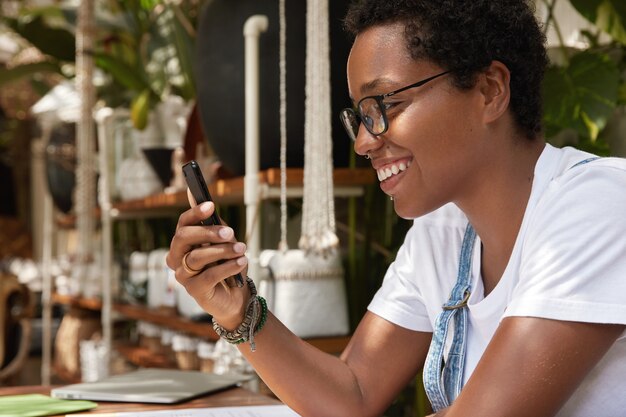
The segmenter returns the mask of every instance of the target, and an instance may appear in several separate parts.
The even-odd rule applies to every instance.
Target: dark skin
[[[421,216],[449,202],[455,202],[467,215],[482,241],[482,273],[486,294],[496,286],[509,260],[529,197],[535,164],[544,146],[542,139],[529,140],[520,136],[509,111],[509,72],[503,64],[495,62],[478,77],[475,88],[461,91],[452,85],[448,76],[441,77],[422,87],[398,94],[388,108],[389,130],[376,138],[360,127],[354,150],[361,155],[369,154],[374,170],[396,163],[409,163],[409,168],[381,183],[381,189],[393,197],[396,212],[407,219]],[[303,416],[380,416],[401,390],[423,367],[431,337],[430,333],[412,331],[393,324],[371,313],[366,313],[346,349],[339,358],[321,352],[296,337],[270,314],[264,329],[256,336],[257,352],[251,353],[246,343],[239,348],[275,394]],[[553,416],[623,331],[625,326],[567,322],[525,317],[510,317],[502,321],[473,374],[454,405],[436,415],[457,416]],[[241,322],[245,303],[249,296],[248,288],[225,288],[220,282],[245,268],[242,252],[236,252],[232,230],[225,226],[202,227],[195,225],[214,210],[211,202],[182,213],[168,256],[168,265],[176,271],[176,276],[204,309],[226,328],[233,329]],[[348,82],[352,98],[356,101],[365,96],[384,93],[438,73],[444,70],[431,62],[413,60],[405,49],[403,25],[391,24],[367,29],[356,38],[348,63]],[[182,256],[191,250],[187,262],[193,269],[211,266],[195,277],[182,268]],[[210,246],[192,250],[198,243]]]

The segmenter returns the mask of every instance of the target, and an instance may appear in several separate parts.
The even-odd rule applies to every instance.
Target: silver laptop
[[[125,374],[108,377],[96,382],[89,382],[69,385],[51,390],[51,396],[56,398],[120,402],[158,403],[165,404],[177,403],[191,398],[229,388],[237,385],[251,377],[242,375],[219,375],[195,371],[186,371],[166,369],[142,369]]]

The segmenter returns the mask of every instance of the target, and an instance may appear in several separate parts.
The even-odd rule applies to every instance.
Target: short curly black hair
[[[345,29],[355,36],[366,29],[374,26],[399,22],[406,23],[405,34],[408,48],[413,58],[429,60],[444,68],[452,70],[455,86],[464,90],[475,85],[477,74],[487,68],[494,59],[506,65],[511,74],[510,86],[511,90],[510,108],[520,131],[530,139],[537,137],[542,129],[542,105],[541,86],[547,63],[544,35],[534,13],[534,6],[525,0],[357,0],[351,4],[344,21]]]

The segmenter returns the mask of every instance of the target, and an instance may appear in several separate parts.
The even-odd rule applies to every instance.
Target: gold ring
[[[185,271],[190,274],[193,275],[197,275],[200,271],[201,273],[202,269],[197,269],[197,270],[190,267],[187,262],[187,256],[188,256],[190,252],[186,252],[182,259],[182,265]]]

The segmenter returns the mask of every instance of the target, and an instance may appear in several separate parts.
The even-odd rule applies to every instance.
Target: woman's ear
[[[510,71],[501,61],[493,61],[490,65],[480,76],[480,90],[484,98],[484,123],[490,123],[496,121],[508,110],[510,99]]]

